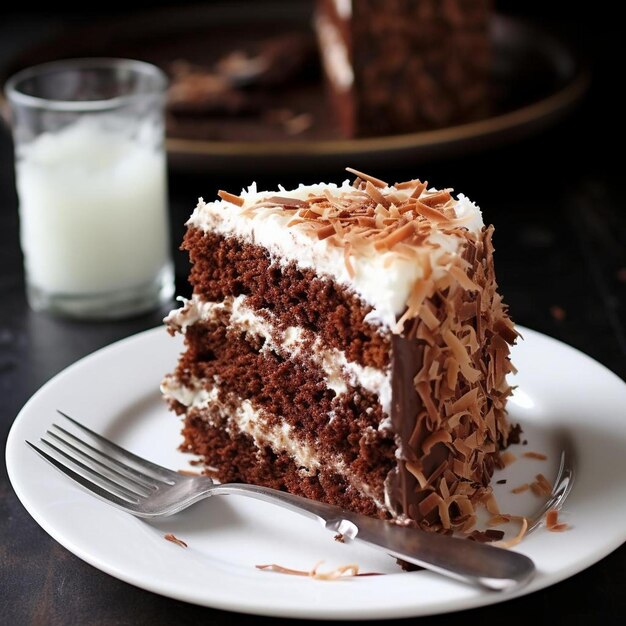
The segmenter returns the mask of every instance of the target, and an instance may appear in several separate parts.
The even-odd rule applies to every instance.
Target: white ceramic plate
[[[491,604],[512,597],[478,590],[428,572],[401,573],[391,558],[364,547],[340,544],[313,522],[272,506],[238,497],[209,499],[177,516],[149,524],[117,510],[91,496],[49,466],[24,444],[25,439],[36,441],[52,422],[63,420],[54,413],[58,407],[140,455],[174,469],[189,468],[189,458],[177,451],[180,423],[161,402],[158,387],[162,375],[174,367],[181,344],[159,327],[119,342],[89,356],[63,371],[35,394],[19,414],[9,435],[6,454],[8,472],[16,493],[30,514],[51,536],[76,555],[105,572],[144,589],[192,603],[243,612],[303,618],[365,619],[426,615]],[[525,340],[513,350],[513,359],[520,372],[513,381],[519,387],[509,406],[511,420],[521,422],[528,445],[511,447],[519,459],[494,478],[507,478],[507,485],[495,485],[502,510],[529,515],[541,504],[533,494],[510,495],[510,487],[531,480],[539,472],[554,480],[561,448],[567,444],[575,451],[576,482],[560,517],[572,527],[564,533],[552,533],[542,528],[527,537],[517,549],[534,559],[539,574],[520,595],[551,585],[588,567],[618,547],[626,538],[626,385],[612,373],[580,352],[535,332],[521,328]],[[330,582],[260,571],[253,566],[268,563],[308,570],[321,559],[325,568],[357,562],[362,570],[390,574]],[[548,461],[530,460],[520,455],[528,449],[548,454]],[[187,550],[162,539],[169,531],[188,543]]]

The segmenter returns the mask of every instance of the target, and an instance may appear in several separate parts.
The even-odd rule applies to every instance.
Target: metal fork
[[[174,514],[209,496],[218,495],[241,495],[275,504],[318,521],[328,530],[341,535],[345,542],[360,541],[400,559],[464,582],[495,591],[513,591],[528,583],[535,573],[534,563],[524,555],[485,544],[405,527],[344,510],[338,507],[260,486],[233,483],[217,484],[207,476],[186,476],[153,463],[124,449],[60,411],[58,412],[87,436],[88,442],[54,423],[41,442],[49,452],[27,441],[28,445],[56,468],[93,494],[116,507],[139,517],[155,518]]]

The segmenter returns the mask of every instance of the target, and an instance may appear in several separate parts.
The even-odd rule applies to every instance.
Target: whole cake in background
[[[208,203],[200,200],[187,225],[184,247],[190,254],[193,296],[165,319],[171,333],[184,333],[186,349],[173,373],[165,377],[161,388],[172,409],[184,417],[182,449],[201,456],[209,474],[223,481],[241,481],[277,488],[367,514],[439,531],[472,531],[477,505],[492,498],[490,480],[501,450],[519,436],[506,420],[505,405],[511,390],[505,378],[512,369],[508,349],[517,336],[497,289],[493,264],[492,227],[484,227],[480,209],[461,193],[455,197],[450,189],[436,190],[417,179],[392,185],[353,170],[355,182],[302,186],[292,191],[258,192],[254,184],[239,195],[220,192],[221,200]]]
[[[488,27],[492,4],[490,0],[318,0],[315,25],[330,98],[340,129],[345,136],[381,135],[414,131],[460,123],[484,116],[487,96],[490,61]]]

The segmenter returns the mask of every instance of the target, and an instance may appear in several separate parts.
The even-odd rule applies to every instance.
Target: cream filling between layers
[[[240,399],[238,403],[230,403],[224,406],[219,400],[219,393],[217,385],[207,390],[199,381],[193,381],[193,386],[183,386],[172,376],[168,376],[161,382],[161,391],[166,398],[174,399],[189,408],[201,410],[211,405],[217,405],[220,409],[220,417],[226,418],[226,431],[232,435],[232,425],[236,426],[237,430],[250,436],[259,450],[268,445],[274,452],[286,452],[298,466],[315,472],[322,466],[344,477],[352,487],[373,501],[377,508],[387,510],[386,505],[374,496],[369,486],[353,476],[342,460],[326,460],[322,463],[312,446],[295,438],[290,425],[285,422],[272,426],[268,425],[262,410],[256,409],[248,399]],[[218,427],[221,425],[211,422],[212,426]],[[385,500],[389,499],[385,493]]]
[[[267,319],[248,306],[246,296],[228,297],[223,302],[207,302],[194,294],[190,300],[179,298],[183,303],[182,307],[173,311],[166,317],[165,322],[184,333],[188,326],[200,321],[216,321],[228,317],[227,327],[239,330],[254,338],[264,338],[264,344],[261,352],[271,351],[291,357],[304,356],[323,370],[327,386],[338,395],[347,393],[349,385],[353,387],[360,387],[378,396],[383,412],[388,416],[391,410],[391,375],[390,368],[383,370],[369,366],[363,366],[348,360],[344,352],[335,348],[325,347],[322,341],[311,332],[297,326],[291,326],[281,331]],[[381,421],[381,429],[389,426],[389,419]]]

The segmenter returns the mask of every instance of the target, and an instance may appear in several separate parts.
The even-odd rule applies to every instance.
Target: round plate
[[[28,449],[25,439],[36,442],[53,421],[63,420],[54,411],[59,408],[140,455],[174,469],[189,468],[189,458],[178,452],[180,421],[165,409],[157,388],[163,375],[174,368],[182,344],[160,328],[131,337],[94,353],[60,373],[35,394],[19,414],[10,433],[6,453],[8,472],[16,493],[33,518],[63,546],[92,565],[126,582],[170,597],[202,605],[250,613],[299,618],[356,619],[387,618],[441,613],[504,601],[512,595],[481,591],[425,571],[401,573],[394,560],[366,547],[336,543],[331,535],[306,518],[260,502],[234,497],[209,499],[174,517],[148,523],[113,508],[88,494]],[[551,585],[588,567],[619,546],[626,538],[626,454],[626,385],[608,370],[576,350],[535,332],[521,328],[525,340],[513,349],[513,359],[520,372],[512,382],[519,386],[510,404],[510,419],[521,423],[528,445],[511,446],[517,460],[493,478],[507,483],[494,486],[503,511],[531,515],[541,504],[533,494],[512,495],[509,490],[541,473],[553,481],[563,446],[574,450],[576,481],[560,517],[571,526],[565,533],[550,533],[543,527],[526,537],[517,549],[535,560],[538,576],[518,596]],[[329,582],[257,570],[254,565],[272,563],[305,570],[324,559],[322,569],[356,562],[362,571],[388,574]],[[530,450],[547,454],[548,461],[531,460],[521,455]],[[163,539],[168,532],[188,543],[187,550]]]
[[[289,109],[297,113],[311,113],[314,121],[312,129],[292,137],[279,125],[268,123],[264,116],[219,117],[181,116],[169,118],[167,146],[171,165],[180,169],[201,170],[217,166],[222,173],[237,172],[252,165],[257,172],[268,170],[297,171],[314,164],[318,167],[335,168],[351,163],[359,167],[384,165],[461,154],[513,139],[537,130],[556,120],[582,96],[589,82],[588,74],[569,47],[537,27],[516,19],[497,16],[492,20],[493,63],[488,117],[466,124],[415,133],[344,140],[338,139],[318,72],[311,70],[312,79],[280,86],[268,95],[267,109]],[[37,45],[0,67],[0,82],[19,69],[48,60],[84,56],[112,56],[137,58],[155,63],[167,70],[174,61],[182,59],[206,66],[233,48],[281,33],[310,32],[310,4],[297,2],[219,3],[156,11],[71,30],[42,45]]]

